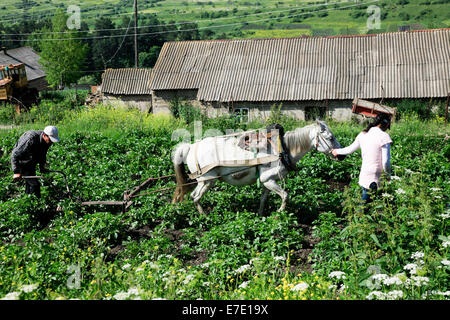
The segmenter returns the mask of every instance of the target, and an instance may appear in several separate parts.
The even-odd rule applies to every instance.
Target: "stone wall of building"
[[[153,113],[170,113],[170,101],[177,98],[189,102],[194,106],[199,108],[209,117],[215,117],[233,112],[248,117],[249,121],[259,119],[264,120],[270,117],[271,111],[273,109],[277,110],[281,103],[281,112],[286,115],[302,120],[310,120],[319,117],[325,119],[327,111],[330,117],[339,121],[347,121],[352,119],[352,100],[309,101],[260,102],[210,102],[198,101],[196,98],[197,90],[159,90],[152,93]]]
[[[152,95],[133,95],[119,96],[115,95],[103,94],[103,103],[108,104],[121,106],[126,107],[133,107],[138,109],[143,112],[152,112]]]

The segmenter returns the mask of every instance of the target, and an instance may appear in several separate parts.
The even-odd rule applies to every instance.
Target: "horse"
[[[251,152],[238,147],[232,138],[223,137],[208,137],[192,144],[188,143],[179,143],[172,152],[172,161],[174,166],[177,184],[172,203],[178,203],[183,201],[185,195],[191,192],[190,196],[199,212],[205,213],[199,202],[203,195],[219,180],[235,186],[242,186],[257,183],[258,177],[263,190],[260,198],[259,215],[263,215],[265,203],[271,190],[282,198],[282,203],[277,212],[285,209],[289,194],[276,182],[285,178],[290,168],[286,165],[286,161],[282,161],[281,157],[270,158],[271,162],[258,164],[249,164],[252,160],[265,159],[278,153],[272,147],[255,149]],[[342,147],[324,121],[317,120],[313,124],[287,131],[283,136],[279,135],[281,144],[286,148],[285,155],[293,166],[307,153],[314,149],[325,154],[333,160],[343,160],[344,156],[333,156],[331,151]],[[218,161],[220,157],[228,161],[222,161],[221,165],[213,166],[206,173],[198,174],[191,180],[184,167],[187,166],[191,174],[201,172],[207,165]]]

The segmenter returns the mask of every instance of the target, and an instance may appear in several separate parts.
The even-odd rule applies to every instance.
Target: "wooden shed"
[[[108,69],[103,73],[102,78],[101,92],[103,102],[118,105],[133,107],[135,107],[144,112],[151,112],[152,108],[152,97],[149,83],[151,79],[152,71],[151,69],[141,68],[122,68],[118,69]]]

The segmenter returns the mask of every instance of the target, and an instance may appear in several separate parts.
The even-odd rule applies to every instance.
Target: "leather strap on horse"
[[[288,171],[296,171],[297,169],[296,164],[291,162],[293,161],[292,160],[289,154],[289,151],[286,146],[283,138],[284,136],[284,129],[282,125],[276,123],[271,125],[270,125],[265,129],[269,132],[271,130],[278,130],[279,133],[278,138],[278,146],[279,158],[282,163]]]

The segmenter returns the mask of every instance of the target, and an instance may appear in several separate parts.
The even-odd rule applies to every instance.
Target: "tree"
[[[95,71],[96,70],[103,70],[109,67],[118,67],[117,63],[120,52],[119,48],[123,50],[128,43],[123,43],[121,48],[120,45],[123,38],[111,37],[122,33],[115,32],[115,25],[109,17],[101,17],[95,21],[94,28],[95,32],[92,35],[96,38],[90,41],[91,55]],[[125,34],[125,29],[121,31]],[[125,42],[130,39],[125,38]]]
[[[149,52],[140,52],[139,55],[139,67],[144,68],[152,68],[156,62],[160,52],[161,48],[162,47],[156,46],[154,46],[150,48]]]
[[[198,29],[198,25],[195,23],[185,23],[183,22],[179,27],[179,31],[177,40],[182,41],[196,40],[200,39],[200,37]]]
[[[87,45],[82,43],[78,38],[85,36],[85,33],[75,30],[69,30],[67,27],[67,21],[68,17],[62,10],[58,9],[53,17],[51,29],[45,27],[39,31],[46,34],[39,35],[43,37],[39,44],[40,62],[46,72],[46,78],[50,86],[55,87],[61,87],[75,83],[83,75],[81,72],[88,48]]]

